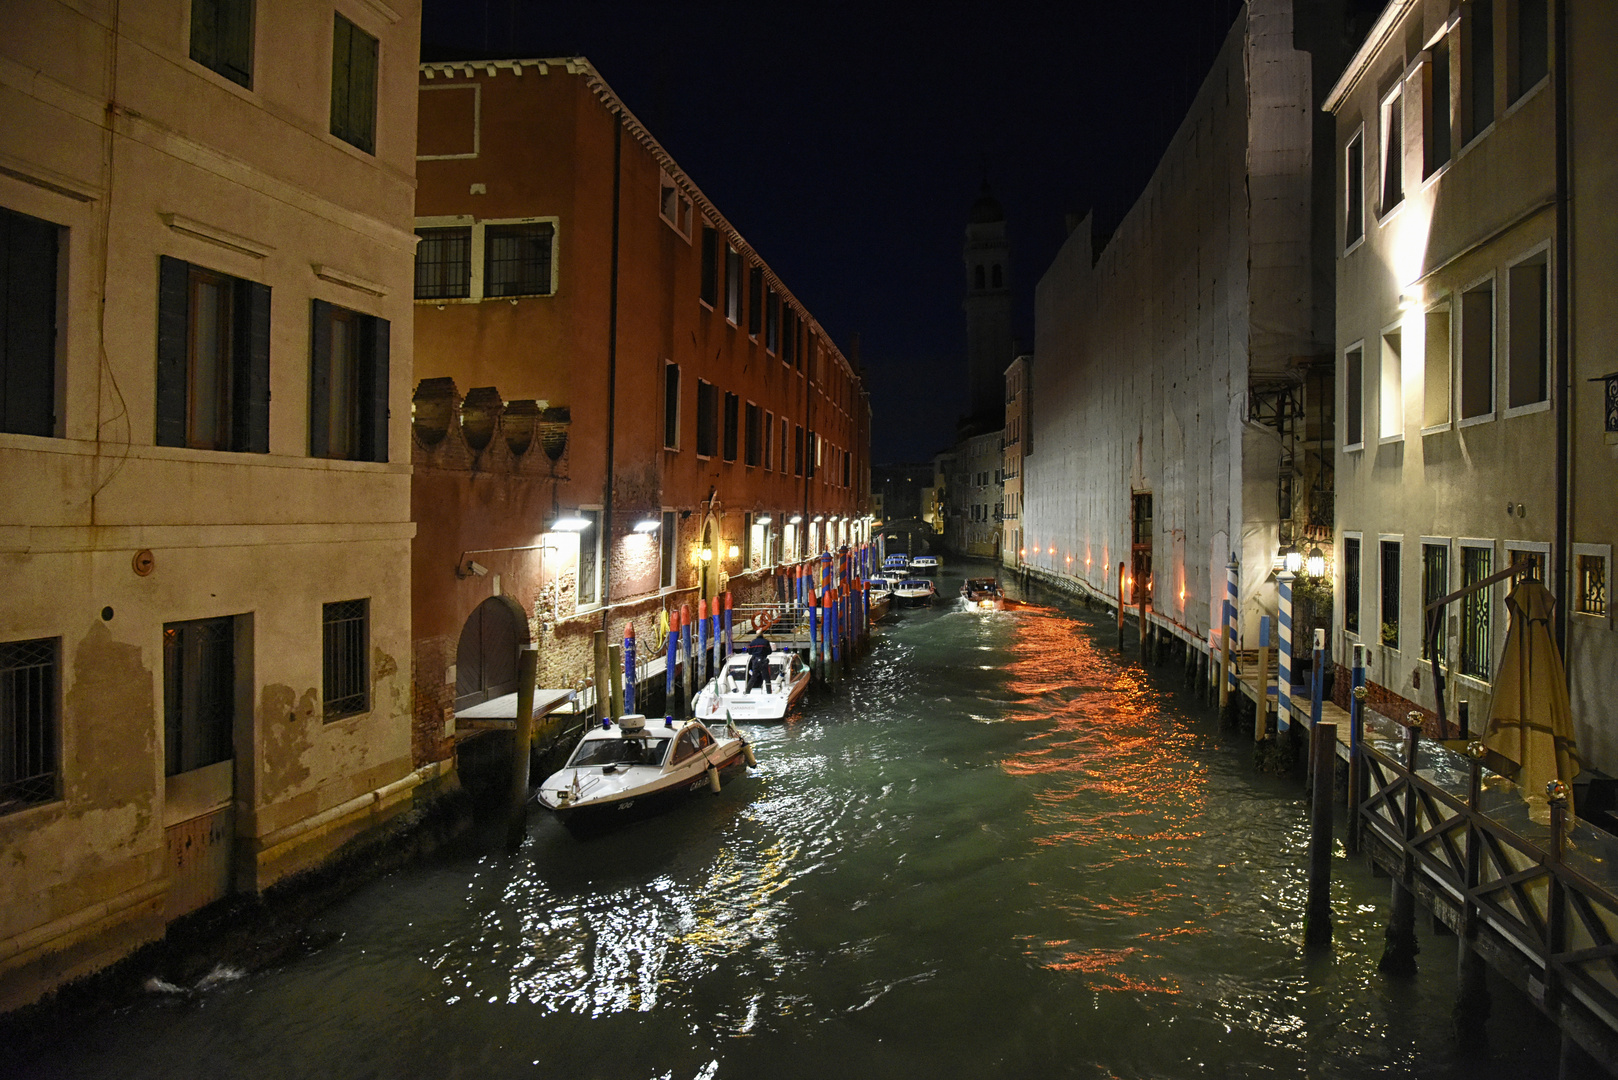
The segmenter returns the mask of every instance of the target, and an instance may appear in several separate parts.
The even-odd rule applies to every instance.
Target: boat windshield
[[[647,735],[646,737],[598,739],[585,740],[577,749],[568,765],[575,767],[618,765],[638,765],[661,766],[666,758],[672,739],[668,736]]]

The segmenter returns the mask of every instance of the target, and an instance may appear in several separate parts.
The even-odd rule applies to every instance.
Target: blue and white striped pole
[[[1227,582],[1225,608],[1223,616],[1223,624],[1225,633],[1230,640],[1224,647],[1225,683],[1225,695],[1232,695],[1238,692],[1238,682],[1234,663],[1230,662],[1230,655],[1237,647],[1236,636],[1238,628],[1237,617],[1239,606],[1239,565],[1233,552],[1231,558],[1227,565]]]
[[[1284,570],[1278,575],[1279,597],[1279,635],[1280,639],[1278,667],[1278,730],[1284,732],[1289,730],[1292,712],[1292,656],[1293,583],[1296,575]]]

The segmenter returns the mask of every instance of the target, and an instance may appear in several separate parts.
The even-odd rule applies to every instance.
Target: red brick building
[[[774,595],[779,568],[830,546],[865,538],[870,410],[859,373],[779,278],[582,58],[421,65],[418,170],[413,516],[419,524],[412,567],[417,755],[425,761],[447,756],[453,711],[514,689],[516,646],[538,642],[542,685],[575,685],[588,671],[593,630],[619,641],[632,621],[644,656],[654,654],[660,612],[730,589],[739,603]]]

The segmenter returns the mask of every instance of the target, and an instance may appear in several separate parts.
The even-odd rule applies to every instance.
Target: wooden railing
[[[1568,1029],[1571,1023],[1608,1051],[1618,1040],[1618,838],[1573,819],[1560,784],[1549,785],[1549,821],[1540,820],[1509,779],[1486,768],[1483,745],[1474,742],[1464,751],[1422,738],[1419,730],[1361,708],[1354,711],[1351,744],[1358,749],[1357,768],[1351,770],[1351,847],[1363,838],[1382,848],[1383,859],[1409,890],[1430,893],[1437,914],[1468,940],[1486,934],[1495,950],[1513,955],[1529,973],[1525,989]]]

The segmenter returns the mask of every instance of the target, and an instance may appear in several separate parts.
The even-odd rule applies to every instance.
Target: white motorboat
[[[888,615],[893,591],[893,582],[883,575],[866,579],[866,594],[869,618],[873,622],[878,621]]]
[[[936,594],[936,588],[931,580],[924,578],[905,578],[894,583],[893,596],[901,602],[915,605],[930,604]]]
[[[995,578],[974,578],[967,579],[962,588],[961,594],[969,609],[1000,611],[1005,609],[1006,601],[1003,590]]]
[[[782,720],[808,687],[810,670],[797,652],[778,650],[768,654],[769,673],[764,686],[748,689],[748,676],[751,654],[739,651],[727,658],[718,675],[697,695],[694,707],[699,719],[710,722],[732,720]]]
[[[926,555],[919,555],[910,559],[908,567],[912,574],[924,574],[936,572],[941,564],[936,556]]]
[[[755,761],[745,738],[732,725],[710,727],[696,720],[647,723],[643,716],[631,714],[586,732],[566,766],[543,781],[538,790],[538,800],[572,830],[584,830],[630,821],[667,808],[687,793],[706,788],[718,793],[725,775],[734,775]]]
[[[885,557],[882,568],[883,574],[889,578],[907,575],[910,562],[909,555],[902,553],[894,553]]]

